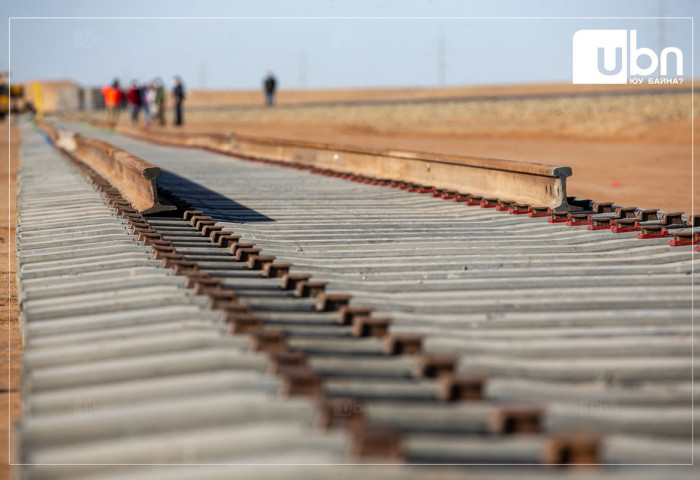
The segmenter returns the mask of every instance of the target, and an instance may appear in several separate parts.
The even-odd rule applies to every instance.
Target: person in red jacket
[[[132,81],[131,85],[127,93],[127,101],[132,125],[136,125],[138,121],[139,110],[140,110],[142,103],[141,92],[139,87],[136,81]]]
[[[119,88],[119,82],[116,78],[111,85],[107,85],[102,88],[101,93],[103,94],[107,113],[107,121],[113,123],[117,123],[119,114],[119,107],[124,97],[123,91]]]

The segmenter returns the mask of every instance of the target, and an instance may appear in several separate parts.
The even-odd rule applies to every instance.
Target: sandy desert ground
[[[261,92],[212,92],[192,91],[186,103],[186,131],[236,132],[242,134],[364,146],[404,149],[528,161],[572,167],[574,173],[569,182],[569,194],[626,205],[691,213],[693,206],[692,197],[691,96],[686,87],[539,85],[496,87],[472,87],[439,89],[355,90],[297,91],[280,91],[278,107],[268,108],[261,106]],[[696,198],[694,207],[700,211],[700,202]],[[121,122],[128,121],[123,113]]]
[[[7,123],[0,123],[0,156],[4,168],[0,172],[0,190],[4,196],[1,203],[0,216],[0,340],[0,392],[0,462],[0,479],[10,478],[10,469],[8,465],[8,425],[10,421],[14,422],[19,417],[21,410],[19,392],[21,368],[21,353],[22,347],[18,319],[15,276],[16,268],[15,243],[16,203],[16,175],[18,164],[19,133],[14,128],[11,135],[12,163],[8,169],[10,137]]]
[[[413,101],[461,99],[482,99],[490,97],[519,97],[580,95],[602,93],[630,93],[630,88],[626,85],[578,85],[559,83],[553,84],[501,85],[467,86],[433,88],[429,87],[397,88],[335,89],[285,89],[283,85],[278,92],[276,103],[281,106],[291,106],[304,104],[333,103],[344,103],[402,101]],[[263,102],[263,96],[260,90],[196,90],[189,91],[188,102],[190,108],[208,108],[219,105],[258,106]],[[657,85],[642,85],[634,91],[644,90],[650,92],[687,90],[691,85],[687,84],[665,86]]]
[[[281,91],[277,108],[261,107],[261,92],[191,92],[187,102],[185,131],[237,132],[243,134],[365,146],[407,149],[519,160],[570,166],[575,171],[569,183],[569,194],[641,207],[690,212],[692,208],[692,117],[698,115],[698,109],[691,110],[691,93],[679,88],[647,88],[556,85],[432,89]],[[2,384],[0,411],[6,412],[0,426],[2,459],[7,455],[7,411],[14,422],[21,412],[18,393],[21,349],[14,284],[15,258],[14,254],[16,175],[19,139],[14,130],[10,140],[7,122],[0,129],[0,150],[5,168],[0,171],[0,183],[3,192],[9,192],[10,206],[0,210],[0,289],[2,297],[0,324],[3,365],[8,366],[8,343],[13,347],[9,367],[0,369]],[[9,468],[2,461],[0,478],[9,478]],[[8,371],[12,374],[12,395],[8,394],[9,384]],[[9,145],[12,157],[11,169],[7,169]],[[693,206],[700,212],[700,202],[696,199]],[[61,89],[70,82],[59,82]],[[124,112],[119,120],[128,121]]]
[[[585,95],[593,95],[599,93],[632,93],[642,91],[650,92],[669,91],[688,91],[692,85],[686,82],[680,85],[644,85],[636,87],[632,90],[626,85],[577,85],[560,83],[554,84],[499,85],[445,87],[439,88],[428,87],[344,89],[287,89],[283,86],[278,92],[276,103],[281,106],[290,106],[326,103],[342,103],[408,101],[424,101],[456,99],[482,99],[492,97],[515,97]],[[188,90],[188,108],[247,107],[260,106],[263,101],[263,93],[259,90]],[[45,110],[50,113],[55,111],[60,90],[67,88],[89,87],[69,79],[32,81],[24,83],[26,100],[34,102],[34,83],[38,83]],[[90,85],[90,87],[102,87],[99,85]]]

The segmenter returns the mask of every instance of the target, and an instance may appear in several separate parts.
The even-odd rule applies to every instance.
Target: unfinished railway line
[[[229,478],[232,464],[286,464],[285,470],[261,471],[252,466],[239,467],[250,478],[327,478],[332,465],[343,463],[448,464],[452,467],[363,466],[366,478],[463,478],[466,467],[486,478],[512,478],[511,465],[532,465],[520,475],[544,478],[571,474],[583,478],[690,478],[693,455],[695,361],[693,354],[693,252],[700,220],[684,215],[566,197],[567,168],[516,164],[512,162],[380,151],[231,136],[178,135],[121,128],[116,133],[81,124],[58,122],[23,128],[18,213],[19,295],[25,347],[23,390],[24,417],[15,434],[21,478]],[[175,469],[169,463],[194,464]]]

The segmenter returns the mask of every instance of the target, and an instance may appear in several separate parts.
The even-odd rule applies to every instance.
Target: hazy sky
[[[214,19],[11,19],[9,40],[13,82],[42,78],[71,78],[85,85],[100,85],[118,76],[122,81],[181,75],[189,88],[257,88],[268,69],[275,72],[283,88],[399,86],[435,86],[443,81],[448,85],[571,81],[571,49],[573,32],[580,29],[638,29],[639,46],[681,48],[685,55],[686,76],[690,76],[691,56],[691,20],[534,19],[459,19],[454,17],[526,17],[694,16],[700,12],[700,2],[690,0],[570,1],[556,0],[524,1],[508,0],[475,2],[436,0],[390,1],[386,0],[324,1],[301,0],[225,1],[120,0],[115,2],[77,1],[0,0],[6,17],[89,17],[151,17],[155,16],[218,17]],[[8,64],[8,35],[4,35],[0,49],[0,63]],[[314,19],[220,19],[224,17],[325,17]],[[390,19],[396,17],[452,17],[445,19]],[[385,17],[370,19],[335,19],[326,17],[360,17]]]

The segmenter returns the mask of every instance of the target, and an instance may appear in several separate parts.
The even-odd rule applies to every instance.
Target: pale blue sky
[[[686,76],[690,76],[691,20],[613,20],[591,19],[557,20],[515,19],[377,19],[347,20],[323,18],[319,19],[191,19],[173,20],[15,19],[11,21],[11,54],[13,82],[42,78],[70,78],[86,85],[100,85],[118,76],[123,82],[136,78],[143,81],[159,76],[167,80],[178,73],[190,88],[258,88],[266,71],[274,70],[283,88],[311,88],[439,85],[443,71],[446,85],[571,81],[571,38],[577,29],[638,29],[640,47],[678,46],[685,53]],[[645,16],[694,16],[700,12],[700,2],[685,0],[589,0],[549,0],[472,2],[440,0],[365,0],[345,1],[319,0],[211,1],[121,0],[117,2],[25,0],[14,2],[1,1],[5,17],[101,16],[106,17],[162,16],[391,17],[499,17],[570,16],[574,17]],[[1,37],[0,62],[8,64],[8,35]],[[440,68],[440,43],[444,41],[444,69]]]

